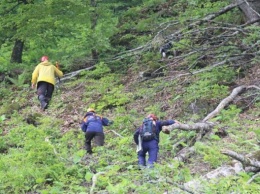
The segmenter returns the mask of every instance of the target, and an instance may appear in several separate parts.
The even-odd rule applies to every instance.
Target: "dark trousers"
[[[104,144],[104,140],[105,138],[104,133],[100,132],[94,132],[90,131],[89,133],[88,130],[85,134],[85,146],[88,153],[92,153],[92,149],[91,144],[92,139],[95,138],[95,144],[98,146],[103,146]]]
[[[146,154],[148,153],[149,155],[147,163],[148,166],[152,166],[157,160],[157,158],[159,150],[159,146],[157,141],[155,140],[150,140],[152,141],[144,142],[142,144],[142,150],[138,152],[138,164],[144,166],[146,166]]]
[[[41,99],[47,102],[48,103],[52,97],[52,96],[54,89],[54,85],[50,83],[42,81],[41,81],[37,83],[37,94],[40,101]]]

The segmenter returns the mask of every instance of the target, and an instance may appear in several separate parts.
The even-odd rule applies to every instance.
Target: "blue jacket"
[[[81,124],[81,128],[83,132],[90,132],[88,131],[95,132],[99,132],[103,133],[103,126],[107,126],[111,124],[111,123],[108,119],[95,114],[96,113],[91,112],[87,112],[82,123]]]
[[[156,120],[156,136],[155,141],[156,139],[159,144],[159,134],[161,131],[163,126],[168,126],[173,124],[176,122],[173,120],[168,120],[162,121],[158,120],[157,122]],[[139,128],[137,128],[134,134],[134,140],[137,145],[138,143],[138,139],[139,133],[142,127],[141,125]]]

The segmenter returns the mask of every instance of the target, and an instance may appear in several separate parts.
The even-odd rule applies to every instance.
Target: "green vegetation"
[[[185,124],[192,125],[203,120],[225,98],[239,85],[255,84],[259,73],[259,59],[258,50],[259,26],[235,27],[243,23],[241,12],[236,8],[209,21],[197,23],[195,27],[189,24],[198,21],[202,21],[205,16],[218,11],[228,4],[228,1],[220,0],[166,1],[162,0],[100,1],[67,0],[61,1],[50,0],[46,1],[12,1],[2,0],[0,7],[1,20],[0,25],[0,80],[0,194],[26,193],[57,194],[73,193],[77,194],[92,193],[109,193],[113,194],[130,193],[161,193],[166,192],[187,193],[182,187],[184,183],[194,180],[219,167],[232,164],[232,158],[221,153],[225,148],[244,155],[259,151],[260,132],[259,127],[259,89],[251,88],[221,110],[210,122],[214,122],[213,129],[196,141],[199,130],[185,130],[175,129],[168,135],[161,132],[159,160],[153,169],[138,170],[136,147],[133,140],[133,133],[147,113],[154,113],[161,119],[175,119]],[[35,91],[30,90],[31,74],[40,57],[45,54],[49,56],[52,62],[59,61],[63,72],[66,74],[89,67],[95,67],[90,70],[83,70],[75,76],[58,84],[49,107],[44,113],[40,111]],[[84,134],[80,129],[79,125],[88,107],[93,107],[100,114],[112,119],[115,123],[105,129],[105,147],[93,147],[94,155],[86,155],[84,147]],[[256,177],[249,183],[255,173],[249,172],[240,172],[239,174],[201,182],[204,193],[258,193],[260,178]],[[160,46],[169,40],[174,42],[169,58],[162,60],[158,51]],[[175,160],[181,150],[194,146],[194,152],[184,161]],[[165,38],[179,31],[175,38],[169,39]],[[142,73],[150,73],[150,76],[141,76]],[[226,30],[231,28],[232,36]],[[20,43],[24,45],[16,50]],[[180,53],[175,56],[174,51]]]

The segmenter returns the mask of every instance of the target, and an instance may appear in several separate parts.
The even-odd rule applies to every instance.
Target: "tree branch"
[[[260,176],[260,172],[259,172],[253,176],[248,180],[247,184],[250,184],[256,177]]]
[[[229,150],[223,150],[222,153],[235,159],[239,161],[243,164],[244,167],[248,166],[252,166],[260,169],[260,161],[256,161],[255,159],[251,159],[242,155],[239,154],[233,151]]]
[[[103,175],[101,174],[105,174],[105,172],[99,172],[93,176],[92,179],[92,185],[90,190],[90,194],[94,194],[95,184],[96,186],[98,176]]]
[[[206,116],[203,120],[203,122],[205,122],[217,115],[217,114],[221,112],[222,109],[226,106],[232,101],[234,100],[234,98],[246,89],[252,88],[259,89],[260,89],[259,87],[253,85],[251,86],[242,86],[244,85],[234,88],[232,92],[229,96],[222,100],[215,110]]]
[[[163,127],[170,131],[174,129],[178,129],[186,131],[195,130],[210,130],[214,125],[213,123],[207,122],[200,122],[202,123],[188,124],[180,124],[176,123],[172,125]]]
[[[93,66],[79,70],[72,72],[69,73],[64,75],[61,79],[60,77],[60,81],[64,81],[72,78],[79,74],[80,72],[93,69],[94,67],[95,69],[95,65]]]
[[[224,107],[232,101],[233,101],[235,97],[239,94],[245,89],[246,89],[246,86],[240,86],[236,88],[235,88],[230,95],[231,96],[229,96],[222,100],[215,110],[206,116],[203,120],[205,122],[210,119],[217,115]]]

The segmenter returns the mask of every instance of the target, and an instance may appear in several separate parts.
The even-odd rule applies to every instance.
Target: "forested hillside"
[[[131,0],[127,1],[109,0],[104,1],[90,0],[42,0],[2,0],[0,6],[1,21],[0,30],[0,135],[0,194],[19,193],[33,194],[88,193],[92,194],[151,193],[203,193],[258,194],[260,189],[260,60],[259,55],[260,39],[260,3],[256,0],[249,1],[245,0]],[[161,120],[173,119],[180,122],[163,128],[160,136],[158,160],[152,168],[139,169],[135,142],[133,138],[134,131],[142,124],[143,118],[152,112]],[[36,90],[31,88],[32,73],[42,57],[49,56],[49,61],[59,65],[64,75],[61,79],[57,78],[53,96],[47,109],[43,111],[37,98]],[[93,146],[93,154],[86,153],[84,141],[85,137],[80,127],[84,115],[89,107],[94,108],[97,113],[112,120],[113,124],[104,128],[105,138],[104,146]]]

